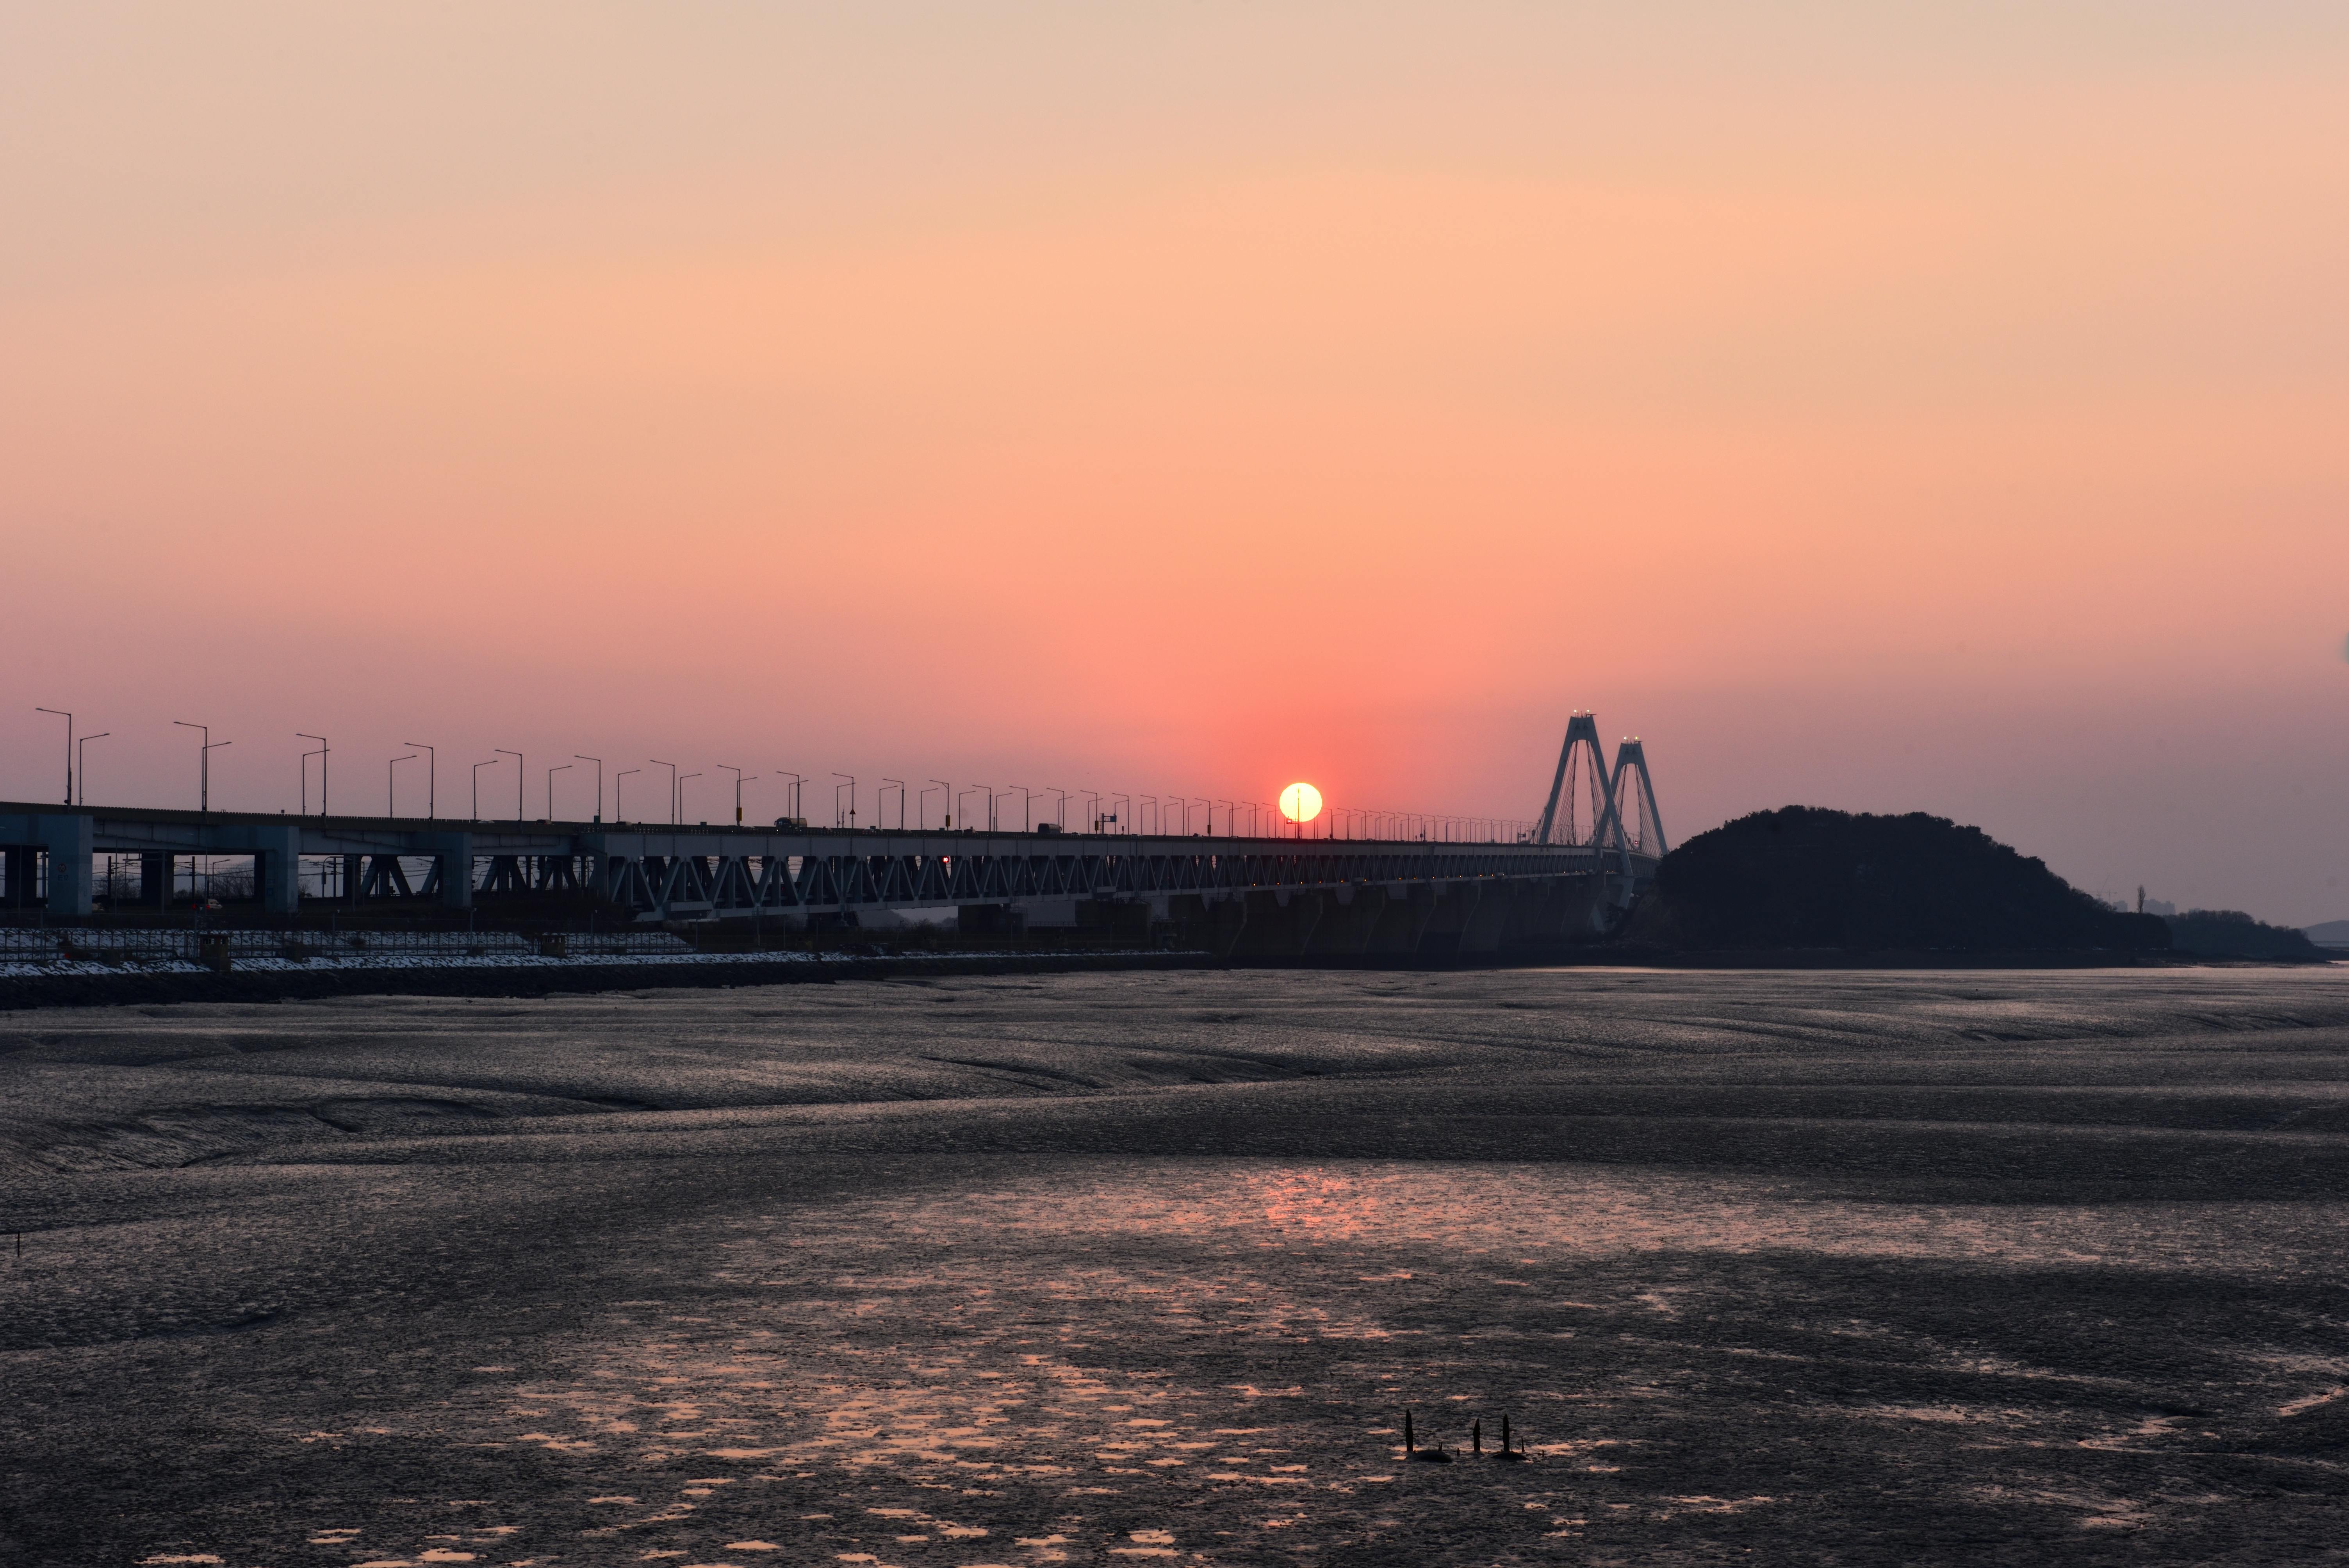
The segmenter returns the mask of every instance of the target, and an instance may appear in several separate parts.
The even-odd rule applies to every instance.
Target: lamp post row
[[[1532,825],[1520,820],[1388,812],[1330,805],[1324,811],[1325,837],[1358,837],[1365,824],[1390,830],[1393,837],[1430,841],[1524,841]],[[1206,835],[1212,837],[1217,806],[1226,820],[1226,835],[1238,836],[1239,813],[1247,812],[1251,836],[1263,836],[1260,814],[1276,810],[1267,802],[1214,798],[1135,796],[1081,789],[1073,792],[1091,802],[1092,831],[1140,830],[1133,809],[1137,800],[1150,808],[1156,831],[1164,836],[1168,810],[1180,808],[1183,835],[1188,835],[1190,804],[1198,803],[1206,816]],[[1032,796],[1040,792],[1057,797],[1055,823],[1065,830],[1068,789],[1007,785],[1000,792],[983,783],[957,791],[948,780],[929,779],[948,808],[943,823],[949,831],[962,799],[978,794],[985,802],[986,827],[998,830],[998,803],[1018,794],[1022,799],[1022,831],[1033,830]],[[65,805],[87,804],[86,746],[112,733],[75,736],[73,713],[37,706],[34,710],[66,719]],[[437,819],[437,750],[430,744],[403,741],[417,752],[390,758],[387,768],[387,815],[396,815],[396,766],[421,753],[428,761],[428,820]],[[319,758],[320,816],[328,814],[328,740],[322,736],[298,731],[295,738],[318,740],[318,749],[301,753],[301,810],[307,815],[308,759]],[[196,728],[200,735],[199,810],[209,812],[209,753],[235,743],[211,741],[207,725],[171,720],[175,727]],[[835,772],[835,827],[856,826],[856,776]],[[678,773],[678,764],[655,758],[653,764],[670,769],[670,824],[683,825],[683,785],[702,773]],[[735,826],[744,824],[743,786],[761,778],[732,765],[719,764],[719,770],[735,774]],[[517,759],[517,822],[525,820],[526,769],[523,752],[494,747],[493,752]],[[898,830],[905,830],[907,786],[904,780],[885,777],[876,792],[876,808],[885,809],[887,791],[894,788],[900,798]],[[806,776],[778,769],[776,779],[789,781],[792,819],[802,819],[801,792]],[[574,759],[595,764],[597,799],[594,821],[603,822],[604,758],[574,753]],[[547,769],[547,820],[554,820],[554,774],[572,769],[567,762]],[[473,764],[472,820],[480,821],[478,783],[480,769],[497,765],[494,759]],[[615,819],[626,820],[620,807],[620,780],[643,769],[628,768],[615,774]],[[920,790],[919,830],[926,831],[926,801],[933,789]],[[1349,819],[1357,831],[1339,833],[1340,818]],[[1123,804],[1123,812],[1101,810],[1102,801]],[[1298,836],[1304,836],[1304,822],[1295,822]]]

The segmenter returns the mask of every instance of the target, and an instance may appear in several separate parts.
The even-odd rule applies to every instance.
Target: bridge
[[[1606,927],[1651,878],[1665,846],[1643,751],[1627,739],[1609,764],[1590,715],[1575,715],[1538,828],[1514,842],[1277,836],[815,829],[788,820],[769,828],[305,816],[0,803],[0,906],[70,918],[92,916],[100,898],[99,858],[135,858],[138,892],[105,899],[114,914],[168,903],[183,858],[244,860],[259,913],[285,920],[320,902],[305,882],[336,890],[335,903],[462,911],[505,895],[580,899],[616,923],[733,921],[851,926],[881,911],[955,909],[965,930],[1099,926],[1143,934],[1154,924],[1201,929],[1230,949],[1343,954],[1480,952],[1537,944]]]

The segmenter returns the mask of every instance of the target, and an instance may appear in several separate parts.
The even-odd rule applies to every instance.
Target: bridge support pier
[[[1473,882],[1452,882],[1433,884],[1429,910],[1422,923],[1416,951],[1421,956],[1451,957],[1461,952],[1463,940],[1477,901],[1477,889]]]
[[[1383,888],[1362,886],[1342,886],[1322,892],[1323,907],[1319,922],[1306,936],[1304,953],[1316,955],[1355,956],[1367,951],[1375,934],[1387,899]]]
[[[11,846],[0,852],[0,872],[5,872],[5,898],[8,908],[30,908],[34,903],[38,851],[29,846]]]
[[[1414,955],[1433,909],[1433,893],[1429,888],[1406,884],[1392,884],[1380,889],[1381,901],[1361,950],[1367,954],[1388,955]]]
[[[300,830],[293,826],[281,829],[266,828],[254,830],[254,878],[255,893],[265,913],[291,915],[299,912],[298,851]]]
[[[448,833],[436,836],[432,851],[438,862],[437,880],[443,907],[452,909],[470,909],[472,904],[472,836],[469,833]]]
[[[52,914],[86,916],[93,913],[93,862],[95,833],[93,819],[85,815],[36,817],[34,826],[48,853],[47,908]]]
[[[1462,954],[1491,954],[1499,951],[1514,897],[1510,885],[1499,882],[1465,883],[1462,890],[1471,901],[1463,923],[1458,950]]]

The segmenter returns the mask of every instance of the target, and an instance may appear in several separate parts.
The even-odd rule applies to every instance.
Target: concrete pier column
[[[299,911],[298,851],[300,830],[293,827],[255,829],[254,881],[256,894],[265,913],[291,915]]]
[[[340,857],[342,872],[341,892],[343,902],[355,903],[359,901],[364,884],[365,856],[356,854],[346,854]]]
[[[1458,885],[1470,900],[1464,915],[1457,951],[1462,954],[1497,953],[1511,906],[1512,891],[1508,883],[1498,879],[1482,879]]]
[[[172,879],[173,859],[170,854],[143,853],[140,856],[140,903],[159,908],[168,906]]]
[[[76,816],[46,816],[36,819],[36,827],[49,854],[47,908],[52,914],[84,916],[92,913],[94,835],[94,821],[90,817]]]
[[[28,846],[11,846],[0,852],[0,872],[5,872],[5,897],[7,907],[29,908],[34,901],[37,850]]]
[[[439,861],[441,899],[444,907],[455,909],[471,908],[472,903],[472,834],[460,832],[434,835],[429,851]]]

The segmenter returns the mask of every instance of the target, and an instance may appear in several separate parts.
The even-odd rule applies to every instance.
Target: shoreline
[[[512,960],[425,965],[286,965],[218,972],[192,965],[125,972],[98,964],[61,966],[52,973],[0,976],[0,1013],[58,1007],[305,1000],[368,995],[536,997],[562,994],[680,988],[720,988],[925,976],[1199,969],[1216,965],[1205,952],[867,956],[697,956],[691,961],[586,962]]]
[[[69,962],[0,976],[0,1013],[64,1007],[293,1001],[368,995],[511,997],[654,989],[717,988],[956,975],[1220,970],[1450,972],[1552,968],[1642,969],[1660,971],[1838,971],[1884,973],[2320,967],[2341,960],[2199,958],[2176,954],[1847,952],[1827,950],[1688,953],[1582,949],[1556,954],[1458,956],[1440,962],[1296,956],[1228,958],[1204,951],[855,954],[646,954],[612,962],[514,955],[427,962],[241,962],[224,972],[187,962],[129,968],[95,962]]]

